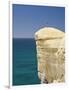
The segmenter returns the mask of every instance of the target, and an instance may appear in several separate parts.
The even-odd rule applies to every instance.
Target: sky
[[[59,29],[64,32],[65,30],[65,8],[63,7],[59,7],[47,6],[43,6],[29,5],[25,5],[21,4],[23,5],[19,4],[21,5],[17,4],[13,4],[13,14],[12,12],[13,16],[13,38],[34,38],[34,36],[35,32],[39,30],[40,28],[49,27],[53,27]]]

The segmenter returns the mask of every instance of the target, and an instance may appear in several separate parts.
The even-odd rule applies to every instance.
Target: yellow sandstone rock
[[[40,78],[41,82],[41,83],[45,82],[46,79],[48,82],[49,83],[60,82],[64,82],[65,72],[65,68],[64,53],[64,32],[61,31],[57,29],[53,28],[45,27],[47,28],[43,28],[39,30],[35,33],[36,46],[37,52],[37,57],[38,67],[37,65],[38,69],[38,77]]]

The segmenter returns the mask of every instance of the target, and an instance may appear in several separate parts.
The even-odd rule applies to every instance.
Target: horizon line
[[[35,39],[33,38],[17,38],[13,37],[13,39]]]

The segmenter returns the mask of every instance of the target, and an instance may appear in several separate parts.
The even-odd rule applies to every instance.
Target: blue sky
[[[40,28],[47,27],[54,27],[63,31],[65,31],[65,8],[63,7],[59,7],[45,6],[26,5],[13,4],[13,38],[34,38],[34,33],[40,29]]]

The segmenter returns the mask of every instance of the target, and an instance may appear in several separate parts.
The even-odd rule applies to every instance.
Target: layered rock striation
[[[38,69],[38,76],[41,81],[41,83],[48,83],[46,82],[50,83],[59,82],[64,82],[65,72],[65,66],[64,51],[65,51],[64,48],[64,32],[61,31],[55,28],[48,27],[44,27],[46,28],[43,28],[39,30],[35,33],[36,46],[37,54],[37,61],[38,65],[37,63],[38,67],[37,65]]]

